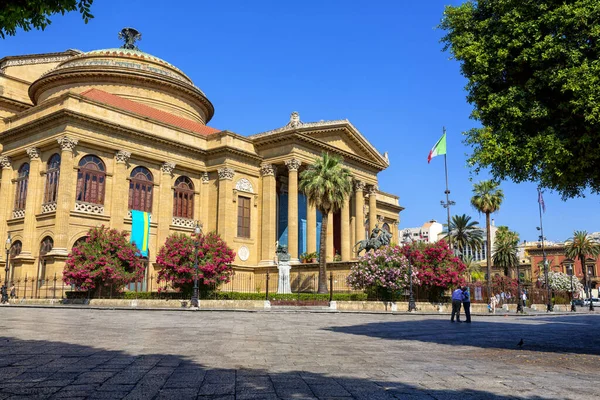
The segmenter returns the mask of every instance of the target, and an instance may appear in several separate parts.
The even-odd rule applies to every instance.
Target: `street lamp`
[[[6,257],[5,264],[5,277],[4,284],[2,288],[2,303],[4,303],[8,302],[8,287],[9,267],[10,269],[9,262],[9,255],[12,243],[12,239],[10,234],[9,232],[5,244]]]
[[[574,302],[573,291],[573,266],[572,264],[568,264],[568,270],[570,278],[571,290],[571,311],[574,312],[576,311],[576,307]]]
[[[410,231],[409,229],[405,229],[403,235],[403,243],[408,246],[407,251],[408,255],[407,259],[408,259],[409,270],[408,275],[409,275],[410,287],[409,303],[408,312],[412,312],[416,311],[416,307],[414,299],[413,290],[412,264],[411,259],[410,245],[412,241]]]
[[[199,307],[198,282],[198,271],[199,267],[198,262],[199,240],[199,236],[201,232],[201,225],[197,221],[194,231],[195,236],[194,245],[195,250],[194,265],[194,284],[193,295],[191,301],[191,306],[197,308]]]
[[[544,269],[545,281],[547,288],[547,312],[553,312],[553,306],[551,300],[551,290],[549,280],[549,270],[547,257],[545,249],[545,238],[543,234],[543,225],[540,223],[540,227],[537,227],[541,234],[540,233],[539,239],[541,243],[542,254],[543,258]],[[540,221],[541,223],[541,210],[540,212]]]
[[[524,310],[522,302],[523,298],[521,291],[520,280],[520,272],[518,260],[517,261],[517,276],[518,292],[517,290],[518,295],[517,308],[517,313],[522,312],[520,313],[524,313]]]

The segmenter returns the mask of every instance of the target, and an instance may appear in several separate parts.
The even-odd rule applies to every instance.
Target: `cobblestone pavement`
[[[451,324],[446,316],[424,315],[333,314],[281,312],[190,312],[45,309],[6,307],[0,309],[0,398],[103,399],[375,399],[499,399],[522,398],[545,399],[597,399],[600,358],[600,315],[513,317],[480,317],[471,324]],[[522,337],[524,342],[522,350],[516,345]]]

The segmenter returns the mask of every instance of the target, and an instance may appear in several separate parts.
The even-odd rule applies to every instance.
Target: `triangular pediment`
[[[376,149],[367,140],[358,130],[348,122],[347,122],[336,128],[330,127],[323,129],[315,128],[301,132],[305,135],[326,145],[340,150],[343,152],[348,153],[372,163],[380,165],[382,168],[386,168],[389,164],[387,159]]]

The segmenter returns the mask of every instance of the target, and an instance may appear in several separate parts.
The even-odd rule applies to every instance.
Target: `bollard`
[[[330,291],[329,302],[332,302],[333,300],[333,275],[331,271],[330,274]]]

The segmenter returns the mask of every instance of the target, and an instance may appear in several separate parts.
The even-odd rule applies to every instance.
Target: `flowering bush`
[[[191,288],[194,278],[195,244],[198,249],[198,279],[200,285],[216,285],[229,282],[233,272],[231,264],[235,259],[235,254],[220,237],[217,233],[212,232],[205,235],[201,233],[196,237],[190,237],[184,234],[176,233],[169,236],[157,256],[157,263],[160,267],[157,277],[159,282],[164,281],[172,282],[173,287],[187,291]]]
[[[561,272],[548,271],[548,279],[550,284],[550,288],[556,291],[571,292],[571,287],[574,293],[578,293],[583,290],[583,286],[575,276],[572,277],[569,275]],[[543,273],[539,278],[540,284],[545,285],[545,277]],[[571,279],[572,278],[572,285],[571,283]]]
[[[373,289],[380,288],[390,291],[396,291],[406,288],[409,284],[408,265],[408,261],[402,252],[401,248],[397,246],[385,246],[377,250],[365,254],[359,258],[359,262],[352,267],[350,274],[347,279],[347,283],[355,289]],[[418,284],[417,271],[413,270],[412,278],[414,284]]]
[[[80,289],[93,291],[100,286],[113,286],[118,289],[130,283],[141,281],[144,276],[145,267],[138,249],[128,241],[128,233],[106,228],[102,226],[90,229],[86,241],[74,247],[68,256],[63,273],[63,281]]]
[[[492,292],[495,294],[503,292],[505,293],[509,293],[514,296],[517,296],[518,283],[516,278],[511,278],[507,276],[502,275],[497,275],[492,278]]]
[[[443,239],[433,244],[415,243],[403,247],[402,251],[405,255],[410,256],[414,268],[418,269],[418,275],[422,285],[432,287],[436,287],[442,289],[464,285],[465,281],[463,276],[466,269],[465,265],[460,258],[455,256]]]

